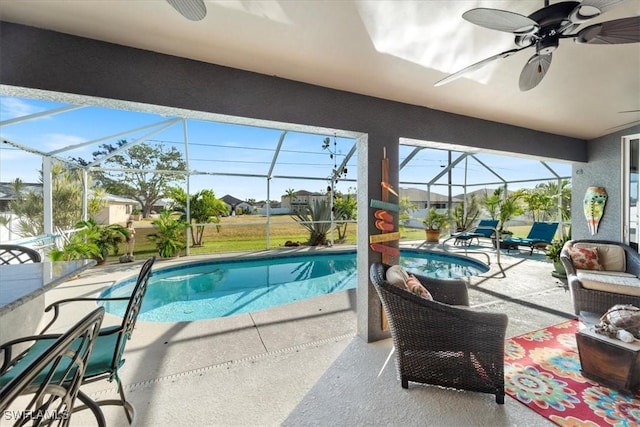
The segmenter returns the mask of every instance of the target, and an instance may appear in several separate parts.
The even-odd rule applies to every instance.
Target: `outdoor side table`
[[[576,339],[583,376],[611,388],[627,393],[634,393],[640,384],[640,342],[627,343],[595,333],[593,327],[587,327],[576,333]]]

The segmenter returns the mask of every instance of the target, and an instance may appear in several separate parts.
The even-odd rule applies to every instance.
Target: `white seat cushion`
[[[584,270],[578,270],[576,273],[578,278],[584,288],[633,296],[640,296],[640,279],[628,273],[611,272]]]

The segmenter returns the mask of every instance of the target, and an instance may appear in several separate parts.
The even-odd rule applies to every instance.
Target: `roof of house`
[[[219,199],[223,201],[232,207],[238,205],[242,203],[247,203],[243,200],[241,200],[233,196],[227,194]]]
[[[14,182],[0,182],[0,200],[15,200],[17,197],[16,193],[14,189]],[[42,183],[22,183],[23,187],[23,190],[28,192],[32,191],[38,193],[42,193]]]

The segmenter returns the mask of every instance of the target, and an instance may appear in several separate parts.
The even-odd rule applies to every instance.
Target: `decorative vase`
[[[608,196],[604,187],[588,187],[585,194],[584,201],[584,212],[588,227],[592,235],[597,235],[599,223],[604,213],[604,210]]]

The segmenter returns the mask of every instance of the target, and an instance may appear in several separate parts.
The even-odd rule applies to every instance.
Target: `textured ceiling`
[[[440,0],[404,1],[281,1],[205,0],[208,15],[201,21],[188,21],[163,0],[95,0],[73,1],[0,0],[0,19],[81,36],[344,90],[579,138],[592,139],[640,122],[640,112],[624,113],[620,111],[640,109],[640,43],[606,46],[576,44],[570,40],[562,40],[547,75],[539,86],[527,92],[520,92],[518,85],[520,71],[533,52],[532,48],[491,64],[465,77],[440,87],[432,85],[447,75],[482,59],[514,47],[512,35],[476,26],[460,18],[463,12],[474,7],[493,7],[528,15],[543,6],[543,0],[490,1]],[[640,0],[626,0],[612,10],[587,24],[640,14]]]

